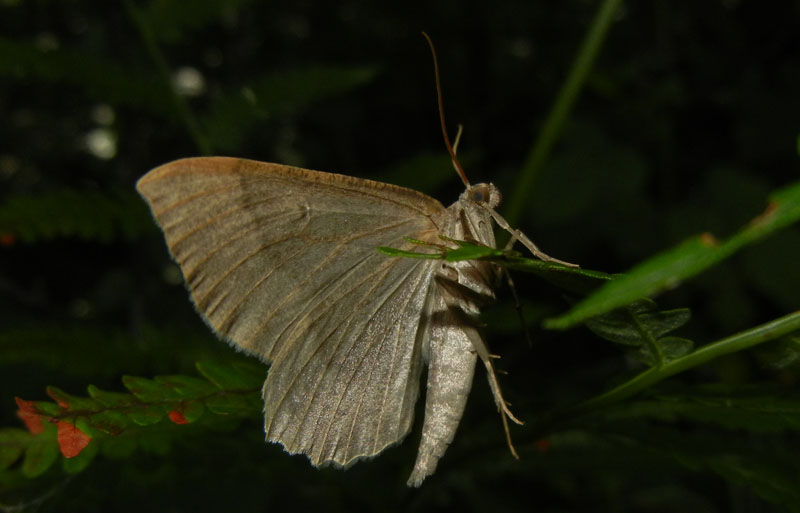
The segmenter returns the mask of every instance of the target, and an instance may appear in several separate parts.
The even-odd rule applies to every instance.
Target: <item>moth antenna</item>
[[[457,153],[458,146],[463,132],[463,125],[458,123],[457,128],[457,133],[455,139],[453,143],[453,153]]]
[[[457,154],[457,150],[463,130],[463,125],[457,124],[458,129],[453,145],[453,150],[454,154]],[[453,166],[457,173],[459,172],[459,168],[457,160],[451,160]]]
[[[467,188],[471,186],[462,167],[456,156],[455,150],[450,141],[446,127],[443,105],[443,101],[437,55],[435,49],[433,42],[426,32],[423,31],[422,34],[427,41],[431,49],[434,67],[438,106],[441,127],[446,147],[450,155],[457,172],[462,181]]]

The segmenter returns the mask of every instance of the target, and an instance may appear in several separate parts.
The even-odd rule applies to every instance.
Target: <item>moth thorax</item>
[[[498,207],[502,199],[500,191],[491,183],[482,183],[480,184],[472,185],[467,188],[465,192],[461,194],[461,199],[466,199],[479,204],[486,205],[492,208]]]

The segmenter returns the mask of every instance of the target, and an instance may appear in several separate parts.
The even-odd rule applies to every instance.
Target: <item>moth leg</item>
[[[490,386],[496,404],[500,413],[506,437],[507,444],[514,458],[520,459],[513,445],[507,419],[511,419],[514,422],[520,425],[525,424],[515,417],[508,407],[508,403],[504,400],[494,368],[491,361],[493,355],[490,354],[486,345],[476,329],[471,327],[465,331],[476,352],[485,365]]]
[[[571,267],[580,267],[576,264],[570,263],[551,257],[540,250],[524,233],[517,229],[511,227],[507,221],[497,212],[486,204],[481,205],[490,213],[496,224],[513,236],[505,249],[510,249],[510,245],[519,240],[533,255],[542,260],[557,263]]]

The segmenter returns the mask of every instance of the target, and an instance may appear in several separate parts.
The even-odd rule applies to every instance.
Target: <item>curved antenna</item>
[[[446,146],[458,174],[465,186],[470,188],[470,184],[450,142],[446,127],[443,105],[443,101],[440,80],[437,56],[433,42],[426,32],[423,31],[422,34],[429,44],[432,54],[434,67],[437,95],[440,120],[443,135]]]

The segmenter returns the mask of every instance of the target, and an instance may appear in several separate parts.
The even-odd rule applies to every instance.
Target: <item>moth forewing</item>
[[[409,485],[418,485],[431,474],[453,438],[470,392],[477,357],[485,363],[497,405],[509,417],[484,343],[471,319],[492,295],[494,268],[488,262],[393,258],[376,251],[379,246],[411,251],[418,243],[441,245],[440,235],[495,247],[491,210],[499,201],[499,192],[491,185],[470,186],[447,210],[438,201],[413,190],[357,178],[241,159],[216,157],[184,159],[153,169],[136,186],[148,203],[185,278],[196,308],[216,333],[236,347],[271,364],[263,391],[266,438],[283,445],[288,452],[305,454],[315,466],[330,463],[343,466],[374,455],[403,438],[411,428],[424,354],[428,369],[425,417],[418,455]]]
[[[291,452],[306,453],[315,465],[330,461],[344,466],[359,458],[371,456],[401,439],[409,431],[419,384],[420,344],[416,342],[425,299],[433,277],[433,261],[389,258],[375,251],[380,245],[414,249],[403,237],[411,234],[421,240],[437,244],[439,229],[431,219],[445,210],[438,201],[415,191],[377,182],[277,165],[229,158],[184,159],[156,168],[139,181],[138,190],[147,200],[186,279],[195,306],[212,328],[235,346],[272,364],[265,387],[265,425],[268,439],[282,444]]]

